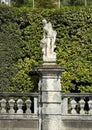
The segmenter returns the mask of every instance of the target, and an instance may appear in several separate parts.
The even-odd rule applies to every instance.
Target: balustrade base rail
[[[92,115],[73,115],[70,114],[66,115],[61,115],[61,119],[63,120],[67,120],[80,121],[87,121],[85,120],[90,121],[92,121]]]
[[[32,120],[33,119],[38,120],[38,115],[34,114],[0,114],[0,120],[17,120],[15,119],[26,120],[31,119]]]

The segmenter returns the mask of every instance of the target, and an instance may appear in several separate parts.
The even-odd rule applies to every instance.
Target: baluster
[[[85,114],[84,108],[85,104],[85,102],[82,98],[79,102],[80,106],[80,114]]]
[[[90,100],[88,101],[89,109],[89,114],[92,115],[92,100]]]
[[[70,103],[71,105],[72,111],[71,109],[71,114],[77,114],[76,109],[77,102],[73,99]]]
[[[6,114],[6,102],[8,102],[4,99],[3,98],[0,102],[1,102],[1,114]]]
[[[14,99],[11,99],[7,102],[9,102],[10,110],[9,109],[9,114],[14,114],[15,113],[14,106],[15,102]]]
[[[23,107],[23,100],[22,99],[18,99],[17,102],[17,108],[18,106],[17,114],[23,114],[22,105]]]
[[[68,115],[68,98],[65,98],[63,99],[61,105],[62,103],[62,114],[66,115],[67,113]]]
[[[38,101],[37,97],[34,97],[34,114],[37,114],[38,112],[38,110],[37,107],[38,109],[37,104],[37,99]]]
[[[28,98],[25,102],[26,103],[27,111],[26,109],[26,114],[31,114],[31,110],[30,109],[32,101]]]

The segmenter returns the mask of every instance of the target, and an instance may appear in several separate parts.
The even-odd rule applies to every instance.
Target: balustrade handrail
[[[17,92],[0,92],[0,97],[24,97],[22,96],[27,97],[38,97],[38,93],[36,92],[25,93]]]
[[[62,95],[61,93],[62,97],[92,97],[92,93],[62,93]]]

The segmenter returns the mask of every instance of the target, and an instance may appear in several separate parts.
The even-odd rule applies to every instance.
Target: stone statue
[[[41,39],[41,44],[43,55],[43,60],[46,61],[52,60],[56,61],[56,53],[54,51],[56,47],[55,45],[56,35],[57,35],[56,31],[53,30],[52,25],[50,22],[48,24],[47,22],[44,18],[42,22],[44,26],[43,28],[44,34],[43,32],[44,35],[42,41]]]

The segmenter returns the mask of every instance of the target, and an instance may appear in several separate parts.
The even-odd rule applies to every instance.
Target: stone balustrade
[[[38,113],[38,93],[7,93],[3,92],[5,93],[0,93],[0,114],[17,114],[15,115],[22,114],[20,115],[27,114],[33,114],[37,115]]]
[[[75,115],[92,115],[92,94],[90,93],[91,94],[88,93],[84,94],[76,93],[72,93],[68,94],[62,93],[62,104],[61,102],[62,106],[62,114],[65,115],[70,115],[68,114]]]
[[[5,114],[12,115],[10,114],[19,115],[28,114],[28,115],[32,114],[37,115],[38,113],[38,93],[8,93],[2,92],[4,93],[0,93],[0,113],[1,115]],[[92,94],[90,93],[91,94],[87,93],[85,94],[75,93],[71,93],[65,94],[67,93],[61,93],[62,97],[62,113],[60,114],[65,115],[92,115]]]

